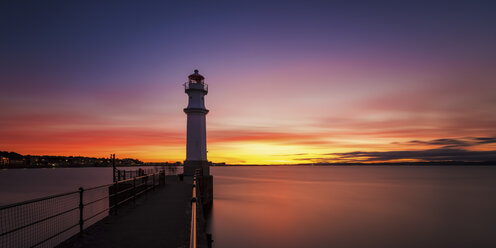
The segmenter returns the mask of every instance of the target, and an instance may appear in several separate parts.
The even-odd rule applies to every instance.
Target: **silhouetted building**
[[[5,157],[1,156],[3,157],[0,157],[0,165],[8,165],[9,163],[9,159]]]

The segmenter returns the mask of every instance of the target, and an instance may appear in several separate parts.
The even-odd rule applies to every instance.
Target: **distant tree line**
[[[108,167],[112,166],[113,162],[111,158],[101,158],[77,156],[64,156],[32,155],[23,155],[14,152],[0,151],[0,166],[4,168],[27,168],[50,167]],[[140,166],[145,164],[138,159],[128,158],[119,159],[115,158],[115,166]]]

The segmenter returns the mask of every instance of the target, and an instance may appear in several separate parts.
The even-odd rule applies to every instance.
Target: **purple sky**
[[[0,6],[0,77],[1,89],[0,149],[29,154],[104,156],[114,152],[121,157],[135,157],[146,161],[183,160],[185,155],[185,129],[186,117],[182,111],[188,101],[181,85],[196,67],[205,77],[210,89],[205,102],[210,110],[207,122],[210,161],[238,163],[287,163],[349,160],[349,156],[337,155],[356,151],[371,152],[416,151],[455,148],[428,142],[440,139],[469,140],[496,137],[496,18],[496,4],[490,1],[413,1],[409,3],[394,1],[293,2],[287,1],[229,1],[212,3],[203,1],[3,1]],[[490,142],[461,147],[462,151],[494,151],[496,147]],[[416,158],[405,156],[399,159],[411,160]]]

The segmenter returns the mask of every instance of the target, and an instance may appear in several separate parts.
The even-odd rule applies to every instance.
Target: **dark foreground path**
[[[91,227],[86,230],[85,234],[82,238],[78,237],[63,244],[61,247],[136,247],[144,248],[147,247],[187,247],[191,206],[190,203],[192,192],[192,184],[189,180],[179,181],[176,176],[167,176],[165,187],[156,188],[154,192],[149,192],[148,195],[142,196],[136,201],[136,206],[131,202],[119,209],[117,215],[112,214],[107,218]]]

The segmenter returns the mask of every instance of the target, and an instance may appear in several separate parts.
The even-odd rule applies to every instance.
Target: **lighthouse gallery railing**
[[[185,90],[192,89],[198,89],[208,91],[208,84],[202,83],[191,83],[187,82],[183,84],[183,85],[185,89]]]

